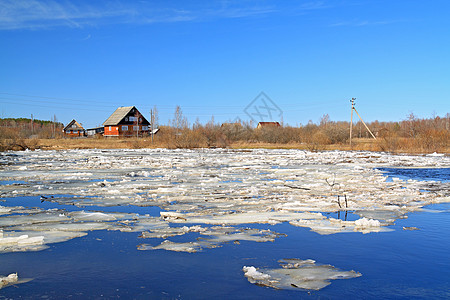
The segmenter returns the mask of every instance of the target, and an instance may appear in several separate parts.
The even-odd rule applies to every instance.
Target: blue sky
[[[55,115],[60,122],[67,123],[74,118],[86,127],[93,127],[103,123],[118,106],[135,105],[147,118],[152,107],[157,106],[160,124],[167,124],[178,104],[191,124],[198,118],[204,123],[213,117],[217,123],[236,119],[251,120],[244,110],[248,105],[265,110],[260,101],[252,102],[262,92],[283,112],[283,121],[294,126],[319,121],[322,115],[329,114],[331,120],[350,120],[350,98],[356,97],[356,108],[366,121],[396,121],[404,119],[411,112],[420,117],[444,116],[450,109],[450,0],[419,1],[371,0],[301,1],[168,1],[0,0],[0,117],[31,117],[49,120]],[[271,118],[275,120],[280,117],[275,114]]]

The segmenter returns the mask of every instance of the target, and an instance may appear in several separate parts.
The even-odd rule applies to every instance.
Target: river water
[[[390,227],[393,231],[364,234],[359,232],[320,235],[307,228],[293,226],[286,222],[274,225],[262,224],[249,224],[252,228],[265,229],[285,234],[271,242],[241,241],[237,243],[225,243],[220,247],[194,253],[159,250],[153,251],[139,251],[135,245],[143,242],[139,232],[125,232],[105,230],[90,231],[88,235],[52,245],[47,250],[32,252],[0,253],[0,275],[6,275],[17,271],[22,278],[32,278],[29,282],[14,286],[9,286],[0,290],[0,299],[60,299],[64,298],[79,299],[119,298],[126,299],[283,299],[291,298],[306,299],[450,299],[450,203],[427,205],[423,210],[407,214],[407,218],[399,218]],[[243,274],[242,266],[255,266],[263,268],[277,268],[279,259],[287,258],[310,259],[337,267],[342,270],[354,270],[361,273],[361,277],[345,280],[333,280],[330,285],[320,290],[281,290],[251,284]],[[427,181],[450,182],[450,168],[378,168],[390,178],[412,179]],[[81,209],[75,206],[41,202],[38,196],[6,197],[1,205],[6,206],[19,205],[49,209],[56,207],[70,211]],[[157,216],[162,209],[131,206],[105,207],[92,206],[88,210],[144,213]],[[336,218],[352,220],[359,218],[351,210],[326,213]],[[171,239],[177,242],[189,241],[199,236],[197,232],[191,232]],[[149,242],[157,245],[161,240]],[[413,227],[418,230],[404,230]]]

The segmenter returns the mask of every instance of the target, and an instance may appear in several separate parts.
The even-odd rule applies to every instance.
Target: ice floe
[[[142,250],[161,249],[192,252],[218,247],[227,242],[252,241],[272,241],[281,234],[249,228],[255,224],[275,224],[286,222],[294,226],[306,227],[319,234],[331,234],[345,232],[360,232],[365,233],[389,231],[397,219],[402,218],[428,204],[450,202],[450,183],[395,179],[390,182],[378,167],[450,168],[450,157],[438,154],[428,155],[392,155],[385,153],[332,151],[326,152],[311,152],[299,150],[239,150],[217,149],[179,150],[156,149],[86,150],[7,152],[0,153],[0,228],[4,245],[0,247],[0,252],[40,250],[52,243],[82,236],[93,230],[114,230],[140,233],[141,238],[164,239],[159,245],[144,243],[138,247]],[[1,199],[16,200],[20,206],[22,198],[39,199],[34,207],[2,206]],[[360,217],[356,220],[349,221],[331,217],[328,213],[349,212]],[[141,214],[114,212],[105,209],[126,207],[136,208]],[[160,216],[149,216],[146,209],[150,207],[158,207],[161,211]],[[186,234],[192,239],[181,242],[166,239]],[[49,206],[53,209],[40,208],[39,200]],[[59,209],[59,205],[65,205],[65,209]]]
[[[267,268],[262,269],[258,269],[253,266],[244,266],[243,268],[244,274],[251,283],[259,285],[271,287],[277,289],[294,289],[315,290],[319,290],[331,284],[330,280],[341,279],[349,279],[363,276],[358,272],[352,271],[342,271],[330,265],[318,265],[315,261],[310,259],[306,260],[294,259],[285,259],[279,261],[282,268],[271,269]]]
[[[18,282],[18,277],[17,273],[12,273],[5,277],[0,277],[0,289],[7,286],[8,285],[14,284]]]
[[[0,274],[0,289],[1,289],[10,285],[15,285],[27,282],[33,280],[31,279],[19,279],[18,274],[16,273],[12,273],[7,276],[1,276]]]
[[[222,244],[230,242],[238,243],[241,241],[264,242],[273,242],[278,237],[284,235],[268,230],[264,230],[249,228],[240,228],[221,226],[216,226],[208,228],[203,228],[199,226],[185,227],[179,228],[172,228],[176,230],[166,230],[172,233],[162,235],[158,235],[161,233],[143,233],[141,237],[146,238],[153,238],[157,237],[164,238],[177,235],[182,235],[189,232],[196,232],[203,236],[196,239],[196,241],[190,242],[174,242],[169,240],[165,240],[158,245],[154,246],[147,244],[142,244],[137,248],[140,250],[155,250],[162,249],[180,252],[197,252],[201,251],[205,248],[214,248],[221,247]]]

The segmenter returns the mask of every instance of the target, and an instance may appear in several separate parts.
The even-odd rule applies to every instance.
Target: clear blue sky
[[[166,124],[173,115],[176,105],[180,105],[185,116],[193,123],[198,116],[202,123],[214,116],[216,123],[234,119],[251,120],[244,110],[263,91],[283,112],[283,121],[291,125],[305,124],[310,120],[317,123],[323,114],[329,114],[331,120],[350,120],[350,99],[356,96],[356,107],[365,120],[396,121],[404,119],[411,112],[420,117],[443,116],[450,111],[450,0],[396,0],[252,1],[176,1],[0,0],[0,117],[31,117],[49,120],[55,115],[64,124],[74,118],[86,127],[93,127],[104,122],[117,107],[134,105],[148,118],[151,107],[156,106],[159,112],[159,124]]]

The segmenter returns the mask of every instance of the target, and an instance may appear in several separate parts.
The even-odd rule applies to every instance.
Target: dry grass
[[[93,138],[81,138],[77,139],[40,139],[38,145],[38,149],[49,150],[56,150],[79,149],[121,149],[144,148],[151,148],[151,142],[146,139],[126,138],[121,139],[117,138],[103,138],[99,139]],[[157,146],[155,144],[155,149]]]
[[[211,147],[232,148],[302,149],[311,151],[334,150],[355,150],[378,151],[397,153],[450,153],[450,113],[443,118],[437,117],[429,119],[420,119],[413,115],[408,116],[406,120],[398,122],[382,122],[374,121],[368,125],[376,133],[377,139],[371,139],[368,134],[353,132],[352,148],[349,144],[349,122],[334,122],[324,117],[319,124],[309,123],[303,126],[295,127],[271,127],[256,129],[244,122],[230,126],[222,126],[211,121],[204,125],[197,122],[191,127],[186,124],[182,126],[162,126],[152,142],[150,137],[140,138],[104,138],[100,136],[95,138],[80,138],[76,139],[62,138],[62,131],[56,134],[55,127],[45,124],[30,131],[29,124],[23,121],[13,120],[4,120],[0,127],[0,151],[32,149],[113,149],[166,148],[170,149],[181,148],[207,148]]]
[[[32,149],[55,150],[80,149],[128,149],[151,148],[177,148],[176,144],[164,139],[156,140],[152,143],[150,138],[83,138],[79,139],[37,139],[23,140],[23,145],[33,145]],[[314,151],[333,150],[341,150],[346,151],[353,150],[376,151],[387,151],[395,153],[433,153],[433,149],[429,150],[425,149],[415,141],[401,141],[398,143],[406,146],[395,150],[382,149],[384,148],[379,144],[384,142],[378,138],[378,140],[362,138],[353,140],[353,146],[351,150],[349,144],[325,144],[327,145],[301,143],[297,142],[285,143],[242,142],[235,142],[228,145],[228,148],[237,149],[255,149],[259,148],[268,149],[297,149]],[[201,145],[189,143],[188,144],[178,145],[184,148],[189,148],[208,147],[205,145]],[[450,154],[450,146],[440,150],[437,152]]]

